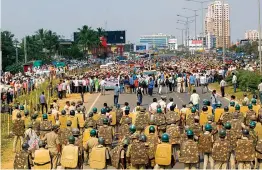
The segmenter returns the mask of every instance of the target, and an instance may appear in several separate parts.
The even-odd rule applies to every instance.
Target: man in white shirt
[[[226,80],[225,82],[224,77],[220,82],[221,94],[223,98],[225,96],[225,92]]]
[[[195,89],[193,89],[193,92],[191,96],[190,95],[190,100],[193,104],[194,107],[198,110],[199,110],[199,104],[200,98],[198,94],[197,94]]]
[[[200,84],[202,88],[202,95],[203,93],[203,89],[206,88],[208,93],[208,84],[207,80],[206,75],[201,74],[200,79]]]
[[[79,83],[77,77],[74,81],[74,88],[75,86],[74,92],[77,93],[79,92]]]
[[[62,84],[62,94],[63,96],[61,97],[66,98],[66,88],[67,90],[65,79]]]
[[[153,102],[154,103],[150,104],[149,109],[150,114],[155,114],[157,109],[157,104],[158,106],[157,99],[155,98],[153,98]]]
[[[103,79],[105,78],[103,78],[100,83],[101,90],[101,94],[104,95],[105,95],[105,89],[106,81]]]
[[[83,77],[82,82],[82,86],[83,84],[82,89],[83,93],[85,93],[87,88],[87,83],[85,79]]]
[[[234,93],[236,93],[237,83],[237,77],[234,72],[233,74],[232,72],[233,77],[232,78],[232,82],[234,89]]]
[[[174,98],[170,98],[169,101],[170,101],[167,105],[167,111],[170,111],[170,106],[172,106],[174,104],[173,99]]]
[[[163,112],[166,113],[166,106],[167,108],[166,103],[166,96],[161,96],[161,100],[158,101],[159,105],[160,105]]]

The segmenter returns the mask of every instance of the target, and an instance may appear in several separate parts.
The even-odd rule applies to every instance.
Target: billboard
[[[148,51],[148,46],[150,45],[146,44],[137,44],[139,45],[134,45],[134,52],[143,52]]]
[[[189,40],[189,46],[202,46],[202,42],[204,41],[200,40]]]
[[[169,39],[168,42],[170,44],[177,44],[177,39]]]
[[[106,35],[107,43],[110,44],[125,44],[126,40],[126,38],[125,31],[106,31]]]

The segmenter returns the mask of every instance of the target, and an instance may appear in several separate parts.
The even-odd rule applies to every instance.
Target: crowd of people
[[[199,110],[191,103],[188,105],[183,105],[179,110],[174,101],[170,99],[170,103],[166,103],[166,99],[163,95],[160,100],[154,99],[148,110],[138,104],[132,112],[129,103],[125,102],[125,106],[121,108],[119,104],[114,107],[109,107],[106,102],[100,111],[96,108],[92,108],[91,112],[87,114],[86,109],[81,101],[75,102],[67,102],[61,112],[56,102],[52,104],[48,113],[41,114],[37,112],[31,113],[24,111],[24,107],[16,105],[12,114],[12,119],[14,123],[13,132],[15,136],[13,147],[16,153],[14,164],[14,169],[29,169],[33,167],[36,169],[55,169],[59,166],[76,169],[88,166],[93,169],[102,169],[112,166],[118,169],[152,169],[170,169],[179,164],[183,164],[185,169],[198,169],[196,168],[211,169],[262,169],[262,107],[256,103],[256,99],[252,99],[248,106],[241,106],[234,101],[230,101],[229,105],[222,108],[221,103],[217,104],[216,108],[212,112],[211,101],[204,100],[203,107]],[[17,142],[20,138],[22,145],[18,147]],[[203,167],[199,165],[203,161]]]

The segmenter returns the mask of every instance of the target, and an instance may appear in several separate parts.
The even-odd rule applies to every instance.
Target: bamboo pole
[[[7,117],[8,115],[8,136],[10,133],[10,115],[8,113]]]

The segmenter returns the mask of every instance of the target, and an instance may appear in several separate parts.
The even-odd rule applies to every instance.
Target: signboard
[[[168,42],[170,44],[177,44],[177,39],[169,39]]]
[[[189,46],[202,46],[202,40],[189,40]]]
[[[137,44],[139,45],[134,45],[134,52],[144,52],[148,51],[148,46],[150,45],[146,44]]]
[[[105,80],[106,86],[105,84],[105,89],[110,90],[108,89],[113,90],[115,88],[116,84],[119,84],[119,80],[117,79],[112,79],[108,78]]]
[[[106,31],[106,39],[108,44],[125,44],[126,40],[126,36],[125,31]]]

